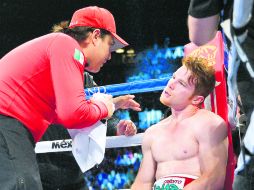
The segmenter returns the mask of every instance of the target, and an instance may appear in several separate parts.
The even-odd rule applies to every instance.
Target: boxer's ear
[[[192,99],[192,104],[197,106],[198,105],[199,105],[204,102],[204,97],[199,95],[195,95]]]

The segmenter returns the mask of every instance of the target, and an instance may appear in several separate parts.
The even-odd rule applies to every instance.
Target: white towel
[[[104,157],[106,142],[106,125],[99,121],[90,127],[79,129],[68,129],[68,131],[73,140],[72,145],[72,151],[73,155],[77,162],[82,172],[84,172],[90,169],[96,165],[101,163]]]

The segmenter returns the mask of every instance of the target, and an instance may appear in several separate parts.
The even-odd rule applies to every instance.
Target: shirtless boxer
[[[163,104],[171,108],[172,115],[158,123],[147,129],[144,136],[142,144],[143,159],[137,176],[131,189],[134,190],[163,190],[176,190],[180,189],[189,190],[219,190],[223,188],[226,171],[228,146],[227,131],[226,123],[217,115],[207,110],[201,109],[201,106],[204,99],[213,89],[215,85],[214,70],[205,59],[191,57],[187,57],[182,60],[183,65],[173,75],[161,95],[160,100]]]

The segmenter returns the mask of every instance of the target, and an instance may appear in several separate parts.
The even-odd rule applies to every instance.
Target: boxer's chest
[[[185,160],[190,158],[195,157],[198,155],[198,142],[196,141],[194,133],[192,128],[188,126],[171,126],[169,127],[164,129],[159,132],[157,140],[154,141],[152,145],[152,152],[154,157],[158,162],[162,161],[179,160]]]

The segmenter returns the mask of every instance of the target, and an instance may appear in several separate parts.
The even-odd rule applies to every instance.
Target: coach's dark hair
[[[92,27],[78,26],[73,28],[69,28],[69,21],[63,21],[58,24],[54,25],[52,28],[52,32],[61,32],[66,34],[72,37],[79,42],[86,39],[87,38],[89,33],[94,31],[94,30],[98,28],[94,28]],[[111,34],[110,32],[104,29],[100,29],[101,33],[101,38],[103,38],[107,35]]]

